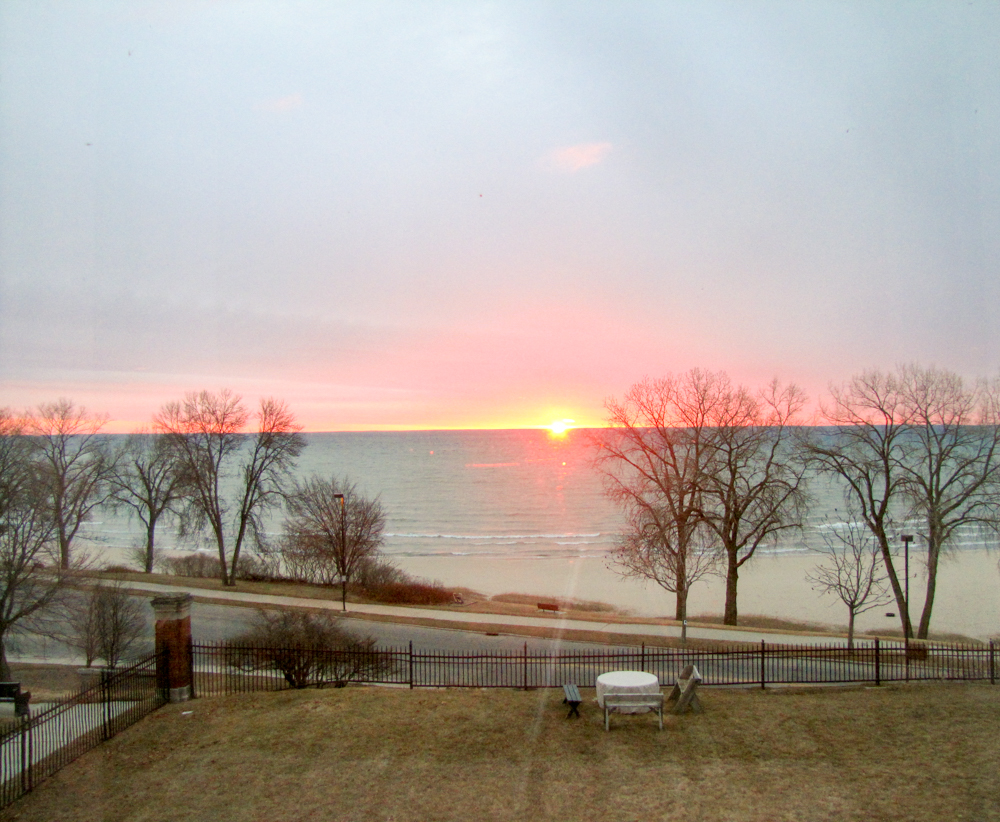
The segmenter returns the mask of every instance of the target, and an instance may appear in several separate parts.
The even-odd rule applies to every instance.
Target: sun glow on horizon
[[[562,419],[560,420],[554,421],[547,426],[545,426],[553,436],[560,437],[565,435],[570,430],[575,427],[575,420],[571,419]]]

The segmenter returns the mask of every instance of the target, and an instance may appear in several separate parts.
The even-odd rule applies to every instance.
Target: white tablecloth
[[[661,690],[658,680],[655,675],[639,671],[613,671],[598,676],[596,683],[597,702],[603,710],[603,696],[607,693],[657,693]],[[640,712],[648,709],[642,708],[636,708],[634,712]]]

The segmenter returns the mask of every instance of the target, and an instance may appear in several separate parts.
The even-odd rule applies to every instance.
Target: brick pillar
[[[184,593],[154,597],[151,603],[155,613],[155,645],[158,656],[157,667],[157,685],[170,702],[184,702],[191,698],[192,688],[191,632],[190,615],[191,594]]]

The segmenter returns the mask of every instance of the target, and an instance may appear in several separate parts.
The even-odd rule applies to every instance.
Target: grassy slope
[[[986,685],[937,684],[894,688],[783,692],[704,691],[704,714],[669,717],[661,734],[652,715],[613,717],[610,734],[592,701],[582,705],[583,719],[567,721],[560,691],[348,689],[241,695],[166,707],[62,771],[0,817],[25,822],[88,820],[268,820],[619,820],[768,820],[1000,820],[1000,689]]]

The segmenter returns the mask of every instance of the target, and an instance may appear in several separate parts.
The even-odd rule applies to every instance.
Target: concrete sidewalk
[[[400,623],[410,619],[433,621],[442,629],[461,623],[475,623],[501,630],[505,627],[539,627],[559,630],[596,632],[610,634],[644,636],[681,637],[681,627],[676,624],[605,622],[569,619],[559,614],[532,616],[521,616],[464,612],[458,608],[451,610],[372,604],[349,603],[347,615],[370,614],[399,619]],[[183,592],[191,594],[197,601],[228,602],[241,606],[300,607],[329,610],[341,614],[341,603],[335,601],[215,590],[178,585],[138,582],[124,582],[129,589],[158,595]],[[758,644],[762,641],[775,644],[804,645],[842,644],[842,637],[823,634],[796,634],[745,629],[719,628],[688,625],[687,638]],[[856,640],[856,644],[863,645],[866,640]]]

